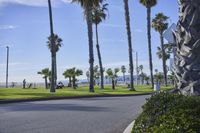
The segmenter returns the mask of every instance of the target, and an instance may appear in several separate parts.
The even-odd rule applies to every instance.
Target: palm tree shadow
[[[21,103],[20,105],[16,106],[11,106],[5,109],[12,111],[73,111],[90,112],[113,112],[114,110],[109,109],[111,108],[105,107],[90,106],[86,106],[75,104],[67,104],[61,103],[63,104],[58,104],[54,103],[56,104],[48,103],[47,104],[43,103],[41,104],[28,102],[26,103]]]

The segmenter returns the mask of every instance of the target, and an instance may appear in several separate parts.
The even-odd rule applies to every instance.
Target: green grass
[[[48,88],[47,90],[43,88],[31,89],[13,88],[0,88],[0,100],[19,99],[35,99],[39,98],[56,97],[62,97],[79,96],[98,95],[103,95],[126,94],[139,94],[153,91],[150,86],[145,85],[141,86],[143,85],[139,86],[135,86],[136,90],[137,91],[129,91],[127,87],[125,86],[116,86],[116,90],[112,90],[111,87],[112,86],[105,86],[105,88],[104,90],[98,89],[100,88],[96,86],[95,88],[95,92],[94,93],[90,93],[88,90],[88,86],[82,86],[78,88],[75,90],[71,88],[65,88],[56,90],[56,93],[50,93]],[[161,88],[162,90],[171,89],[174,87],[172,86],[168,86],[166,87],[162,86]]]

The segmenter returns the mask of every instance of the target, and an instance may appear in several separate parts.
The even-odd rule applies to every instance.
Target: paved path
[[[0,105],[0,133],[122,133],[126,127],[136,116],[141,109],[140,107],[144,104],[145,98],[150,96],[134,96],[130,97],[111,97],[91,98],[60,100],[43,101],[5,104]]]

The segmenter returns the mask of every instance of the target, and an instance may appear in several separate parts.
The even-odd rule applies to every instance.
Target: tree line
[[[98,58],[100,71],[99,73],[101,81],[101,89],[104,89],[104,77],[103,62],[102,60],[100,46],[98,30],[100,23],[107,18],[108,8],[109,5],[106,0],[72,0],[72,3],[76,3],[80,5],[84,12],[84,16],[86,21],[88,33],[89,58],[89,91],[94,93],[94,64],[93,33],[93,26],[95,26],[96,43],[96,47]],[[167,85],[167,73],[166,62],[168,58],[169,54],[166,50],[168,47],[164,43],[163,35],[164,31],[168,28],[168,17],[161,13],[156,14],[155,18],[151,21],[151,8],[157,5],[157,0],[141,0],[139,1],[147,10],[147,31],[149,59],[149,64],[151,84],[153,89],[154,84],[153,67],[152,59],[151,32],[151,27],[155,29],[160,35],[160,46],[157,53],[162,60],[165,85]],[[53,31],[53,20],[51,4],[51,0],[48,0],[49,9],[50,27],[51,34],[48,40],[48,45],[50,49],[51,55],[51,82],[51,92],[55,92],[55,86],[57,83],[57,76],[56,59],[56,55],[61,45],[62,39],[57,36]],[[124,13],[126,25],[127,37],[128,48],[129,58],[130,88],[131,92],[135,90],[134,86],[133,69],[133,58],[132,51],[133,53],[131,34],[131,29],[129,9],[129,5],[128,0],[123,0],[124,6]],[[109,74],[114,75],[115,71],[108,70]]]

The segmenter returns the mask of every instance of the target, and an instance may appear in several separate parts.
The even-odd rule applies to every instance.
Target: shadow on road
[[[62,104],[57,103],[53,104],[51,103],[47,104],[43,103],[41,104],[33,103],[29,102],[31,103],[21,103],[20,105],[18,104],[17,106],[13,106],[5,107],[3,108],[9,111],[82,111],[89,112],[87,111],[99,112],[97,111],[106,112],[110,112],[115,111],[110,109],[112,108],[104,107],[90,106],[86,106],[75,104],[66,104],[62,103]]]

